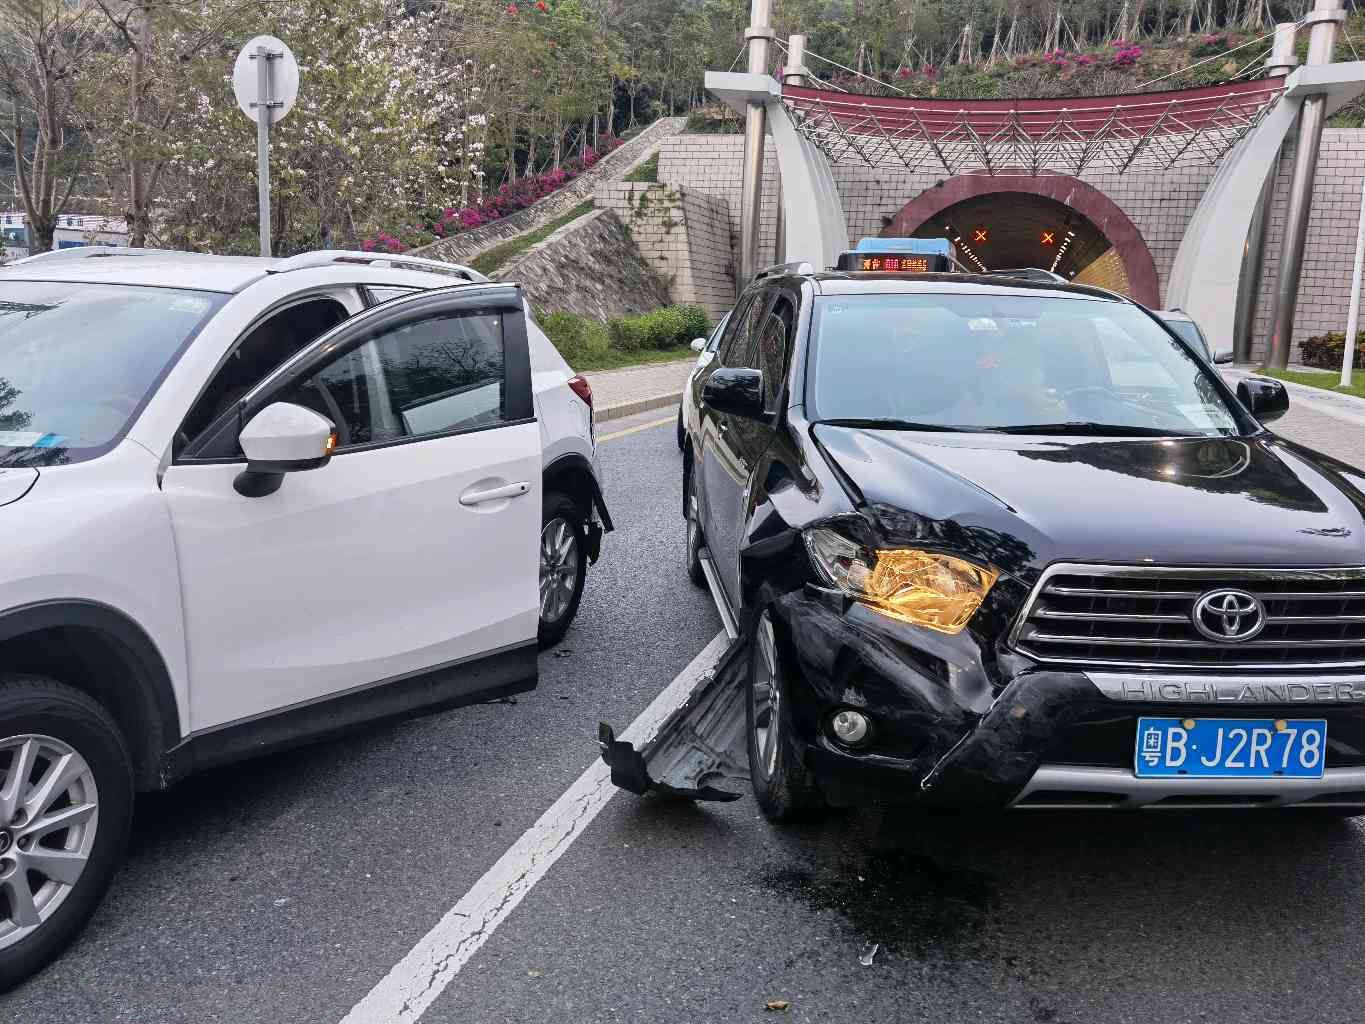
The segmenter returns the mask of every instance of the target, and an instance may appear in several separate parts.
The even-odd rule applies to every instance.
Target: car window
[[[51,466],[86,460],[107,452],[125,433],[161,381],[206,322],[230,296],[218,293],[157,287],[11,280],[0,282],[0,466]]]
[[[713,331],[707,343],[705,351],[713,353],[719,349],[732,313],[727,312],[722,318]]]
[[[213,376],[188,413],[174,442],[176,455],[204,432],[222,413],[231,408],[251,389],[309,344],[348,317],[346,308],[335,299],[319,297],[295,303],[267,317],[249,330],[237,344]]]
[[[1197,324],[1191,321],[1165,320],[1166,325],[1193,347],[1196,351],[1211,359],[1212,355],[1208,344]]]
[[[735,318],[737,322],[736,329],[723,345],[721,355],[721,366],[728,367],[761,369],[759,338],[765,317],[771,301],[771,294],[759,293],[748,304],[741,314]]]
[[[1203,361],[1192,355],[1137,307],[1116,301],[1058,296],[917,293],[820,297],[815,302],[810,387],[816,419],[888,419],[962,430],[1018,430],[1026,433],[1039,426],[1097,427],[1176,435],[1225,435],[1239,432],[1239,419]]]
[[[338,449],[495,425],[505,420],[503,322],[499,313],[482,313],[428,318],[386,330],[323,367],[277,397],[304,405],[329,418],[338,428]]]
[[[367,285],[363,287],[366,295],[366,306],[373,306],[397,298],[403,297],[411,294],[418,289],[405,286],[385,286]]]
[[[760,366],[764,374],[765,409],[770,412],[775,411],[778,405],[785,377],[789,345],[796,318],[795,312],[789,300],[780,296],[764,316],[758,336]]]

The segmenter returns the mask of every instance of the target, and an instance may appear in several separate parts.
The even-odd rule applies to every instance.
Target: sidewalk
[[[674,408],[680,400],[683,388],[696,362],[695,356],[687,359],[608,371],[589,372],[583,375],[592,387],[594,398],[594,421],[599,423],[655,409]]]
[[[1271,430],[1291,440],[1322,452],[1355,466],[1365,468],[1365,399],[1289,382],[1282,382],[1290,394],[1289,412],[1269,426]],[[1223,376],[1234,388],[1238,380],[1255,374],[1243,369],[1223,369]]]

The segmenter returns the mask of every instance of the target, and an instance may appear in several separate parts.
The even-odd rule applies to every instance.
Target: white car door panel
[[[185,610],[193,730],[198,731],[534,643],[537,629],[541,458],[540,433],[532,415],[523,315],[500,302],[512,289],[465,289],[423,293],[354,318],[317,343],[318,350],[245,398],[240,421],[274,399],[309,405],[338,423],[339,447],[325,467],[287,474],[277,492],[261,497],[242,497],[232,486],[244,463],[214,459],[212,450],[197,452],[167,470],[164,486],[175,530]],[[456,394],[484,395],[482,402],[451,400]],[[499,332],[502,366],[494,364]]]

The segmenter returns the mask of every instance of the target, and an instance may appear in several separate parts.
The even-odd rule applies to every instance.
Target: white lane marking
[[[600,812],[614,794],[608,767],[599,757],[576,780],[373,989],[352,1008],[341,1024],[390,1024],[417,1021],[500,924]],[[683,703],[701,675],[716,664],[729,642],[724,632],[718,634],[627,728],[620,738],[638,744],[653,736],[666,717]]]

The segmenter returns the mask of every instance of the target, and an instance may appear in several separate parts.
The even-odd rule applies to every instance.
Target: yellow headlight
[[[807,531],[804,538],[814,563],[826,581],[889,617],[950,634],[959,633],[971,619],[997,579],[999,574],[950,555],[914,549],[871,550],[862,548],[836,531],[819,528]]]

